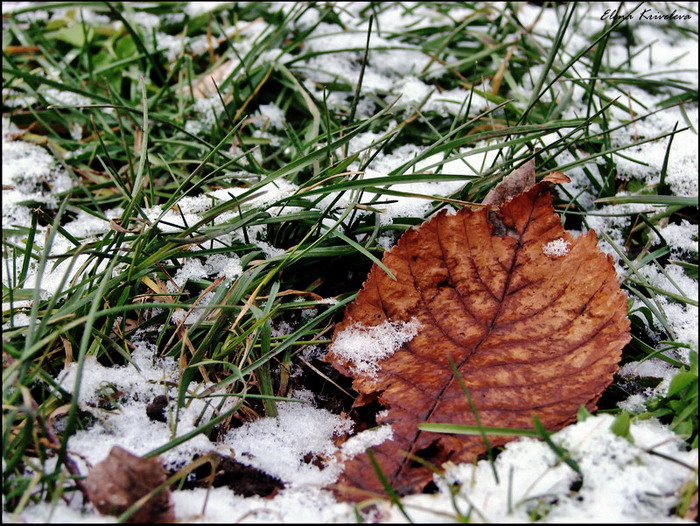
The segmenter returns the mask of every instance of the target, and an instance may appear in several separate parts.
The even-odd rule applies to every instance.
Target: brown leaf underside
[[[355,302],[349,306],[335,334],[354,324],[372,326],[387,321],[419,320],[423,327],[414,338],[381,363],[377,379],[355,374],[353,388],[359,392],[356,407],[377,399],[387,410],[376,423],[393,425],[394,439],[372,449],[388,481],[401,495],[417,492],[433,477],[430,471],[406,459],[405,452],[422,456],[437,466],[446,461],[468,462],[486,450],[479,436],[449,435],[418,431],[419,422],[477,424],[449,363],[451,357],[470,392],[482,426],[532,428],[532,415],[538,415],[546,429],[556,430],[573,421],[581,404],[592,410],[603,391],[611,382],[624,346],[630,339],[625,295],[621,292],[610,257],[598,250],[595,231],[574,239],[554,211],[548,183],[542,182],[502,205],[496,213],[509,234],[496,235],[487,208],[476,210],[463,209],[453,216],[442,212],[417,229],[407,231],[396,246],[384,256],[383,263],[396,275],[396,282],[375,264]],[[366,454],[348,461],[338,486],[347,488],[344,497],[356,500],[363,495],[356,489],[382,493],[382,489]],[[563,237],[571,249],[563,258],[543,254],[544,244]],[[350,377],[349,364],[331,352],[326,359],[344,374]],[[492,446],[502,445],[513,438],[490,436]]]

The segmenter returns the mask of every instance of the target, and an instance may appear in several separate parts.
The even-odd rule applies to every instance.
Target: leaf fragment
[[[534,158],[529,161],[505,177],[487,194],[482,203],[486,205],[500,205],[509,199],[526,191],[532,187],[535,183],[535,165]]]
[[[166,472],[159,458],[146,459],[132,454],[119,446],[114,446],[105,460],[95,465],[88,474],[86,482],[88,497],[93,506],[102,514],[119,516],[141,499],[166,481]],[[164,490],[156,494],[126,520],[130,523],[161,523],[174,522],[175,517],[169,501],[170,493],[166,487]]]

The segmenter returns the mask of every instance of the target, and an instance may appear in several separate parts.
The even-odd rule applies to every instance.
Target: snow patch
[[[421,325],[416,319],[406,322],[398,322],[386,321],[378,326],[368,327],[357,324],[352,325],[337,334],[332,345],[332,351],[341,358],[352,363],[351,369],[354,373],[375,377],[379,368],[378,363],[390,356],[404,344],[412,339],[417,333]]]
[[[323,486],[334,482],[339,474],[342,467],[333,459],[337,448],[332,440],[334,436],[347,433],[353,425],[351,421],[322,409],[317,409],[311,403],[291,402],[277,402],[278,417],[274,418],[266,417],[231,430],[224,439],[224,443],[230,445],[236,452],[236,458],[239,462],[250,465],[278,478],[290,486],[316,485]],[[323,469],[311,462],[304,462],[306,455],[312,455],[319,459]]]
[[[560,460],[546,443],[532,438],[524,438],[508,443],[492,465],[485,459],[477,463],[447,464],[444,476],[434,478],[440,492],[432,495],[415,495],[406,497],[401,501],[413,521],[426,522],[445,519],[439,512],[455,515],[455,505],[464,513],[472,509],[470,519],[475,522],[532,522],[534,513],[544,522],[573,523],[600,523],[655,522],[661,517],[668,517],[668,510],[675,505],[679,488],[686,482],[694,479],[698,463],[698,449],[686,451],[682,440],[657,420],[633,421],[630,428],[634,443],[614,434],[610,427],[616,417],[608,414],[601,414],[567,427],[552,435],[553,442],[566,449],[582,471],[581,488],[577,491],[569,489],[579,478],[578,474]],[[380,511],[384,522],[406,522],[396,507],[384,504]],[[459,487],[453,501],[450,493]],[[498,481],[494,478],[493,469],[498,473]],[[651,454],[651,450],[668,458]]]

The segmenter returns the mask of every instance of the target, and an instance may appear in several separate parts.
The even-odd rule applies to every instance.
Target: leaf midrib
[[[518,257],[524,245],[521,241],[532,221],[532,216],[541,195],[541,190],[533,199],[529,215],[522,232],[519,232],[510,266],[506,272],[506,281],[501,296],[498,300],[498,305],[480,340],[473,345],[470,352],[459,362],[454,365],[458,371],[473,355],[490,335],[501,311],[504,302],[507,295]],[[425,421],[429,421],[439,405],[441,404],[443,395],[455,381],[455,375],[451,372],[443,386],[438,392],[429,407]],[[418,428],[410,442],[409,455],[404,456],[391,478],[392,482],[397,479],[414,452],[420,435],[423,431]],[[411,268],[411,258],[407,257],[407,261],[413,280],[415,290],[420,294],[421,302],[424,306],[424,310],[433,320],[435,326],[439,328],[441,332],[447,336],[442,328],[438,323],[428,306],[423,293],[416,281],[415,276]],[[453,281],[450,269],[444,254],[438,228],[435,231],[441,250],[442,257],[450,279]],[[468,209],[467,213],[487,213],[486,210],[475,212]],[[406,246],[407,253],[410,253],[410,245],[408,242]],[[462,219],[462,226],[466,229]]]

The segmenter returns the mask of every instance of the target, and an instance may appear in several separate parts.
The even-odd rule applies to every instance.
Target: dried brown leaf
[[[132,454],[118,446],[114,446],[107,458],[93,467],[88,474],[86,484],[89,500],[100,513],[110,515],[121,515],[133,504],[166,481],[166,472],[159,458],[146,459]],[[174,522],[175,518],[169,501],[170,493],[167,488],[155,495],[150,499],[126,521],[132,523],[159,523]]]
[[[551,172],[542,179],[542,181],[549,182],[555,184],[561,184],[566,183],[572,180],[566,175],[561,172],[555,171]]]
[[[522,193],[530,189],[535,183],[535,165],[534,158],[529,161],[505,177],[487,194],[482,203],[486,205],[500,205],[509,199]]]
[[[620,288],[611,258],[598,250],[596,233],[591,231],[576,238],[565,231],[552,205],[549,182],[542,182],[506,201],[496,210],[466,208],[453,215],[442,212],[417,229],[408,230],[382,260],[397,278],[395,282],[375,264],[355,302],[347,307],[344,319],[336,328],[333,338],[352,325],[372,327],[387,321],[397,324],[416,320],[422,325],[417,334],[390,356],[379,362],[377,375],[353,371],[346,359],[331,349],[326,359],[339,371],[353,378],[353,388],[359,393],[355,407],[375,401],[387,410],[377,415],[377,424],[391,424],[394,438],[372,449],[389,483],[402,495],[419,491],[432,479],[432,472],[405,457],[413,454],[438,466],[445,461],[468,462],[486,451],[480,436],[438,434],[418,430],[418,424],[428,422],[476,425],[475,418],[452,370],[452,359],[469,391],[483,427],[531,428],[533,415],[537,415],[548,430],[556,430],[573,421],[580,405],[592,410],[617,369],[622,347],[630,340],[626,298]],[[338,487],[346,489],[344,497],[355,500],[368,492],[383,493],[366,454],[348,461]],[[489,441],[495,447],[513,438],[492,436]]]

